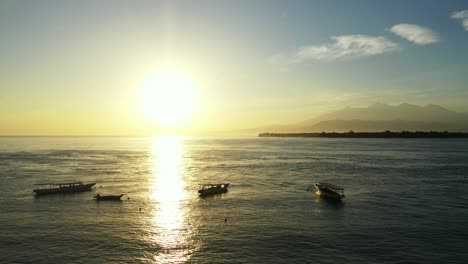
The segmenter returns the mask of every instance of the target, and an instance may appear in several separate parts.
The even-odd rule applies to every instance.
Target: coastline
[[[431,131],[427,132],[421,131],[409,132],[411,131],[393,132],[389,131],[381,132],[355,132],[352,131],[348,132],[333,132],[325,133],[327,132],[315,133],[260,133],[257,137],[297,137],[304,138],[308,137],[321,138],[468,138],[468,133],[462,132],[450,132],[446,131],[442,132]]]

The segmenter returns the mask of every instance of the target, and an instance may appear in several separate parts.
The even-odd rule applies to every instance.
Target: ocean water
[[[280,138],[184,138],[167,136],[155,138],[67,137],[0,137],[0,263],[468,263],[468,139],[326,139],[318,138],[296,139]],[[89,192],[74,194],[33,197],[33,183],[64,181],[97,182],[96,188]],[[342,203],[331,203],[316,196],[312,185],[319,181],[327,181],[344,187],[346,196]],[[198,184],[207,182],[231,182],[229,192],[223,195],[202,199],[197,196]],[[96,194],[125,194],[123,202],[95,202],[92,197]]]

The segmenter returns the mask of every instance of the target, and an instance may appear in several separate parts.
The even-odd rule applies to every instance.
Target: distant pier
[[[450,132],[446,131],[442,132],[430,131],[429,132],[419,131],[412,132],[410,131],[394,132],[390,131],[380,132],[358,132],[350,131],[341,133],[335,132],[307,133],[261,133],[257,136],[262,137],[297,137],[304,138],[308,137],[329,138],[468,138],[468,133],[460,132]]]

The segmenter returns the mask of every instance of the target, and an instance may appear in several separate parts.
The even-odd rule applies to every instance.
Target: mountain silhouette
[[[347,107],[340,110],[327,113],[316,118],[307,120],[298,124],[299,126],[307,125],[305,126],[313,125],[319,122],[329,120],[403,120],[407,121],[432,122],[451,123],[464,122],[468,122],[468,115],[449,110],[438,105],[430,104],[423,106],[419,106],[405,103],[395,106],[385,104],[377,103],[365,108],[355,108]]]
[[[375,132],[388,130],[393,131],[435,131],[468,132],[468,114],[456,112],[434,104],[430,104],[423,106],[405,103],[394,106],[380,103],[376,103],[367,107],[346,107],[342,109],[323,114],[315,118],[309,119],[298,123],[286,125],[278,125],[258,128],[251,132],[276,132],[280,133],[315,132],[331,132],[362,131]]]

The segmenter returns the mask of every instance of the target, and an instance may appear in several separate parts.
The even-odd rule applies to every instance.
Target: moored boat
[[[200,188],[198,191],[200,197],[204,197],[213,195],[218,194],[226,193],[228,191],[228,187],[230,183],[220,183],[218,184],[202,184],[201,183]]]
[[[314,184],[317,190],[316,194],[320,196],[321,197],[337,201],[340,201],[345,197],[344,192],[344,188],[328,183],[322,182],[320,183],[316,183]]]
[[[50,194],[71,193],[88,191],[97,183],[90,183],[86,184],[82,182],[69,182],[67,183],[45,183],[35,184],[34,187],[35,187],[33,191],[36,195],[36,196]]]
[[[103,195],[97,194],[94,198],[98,201],[110,200],[113,201],[120,201],[122,196],[125,194],[117,195]]]

